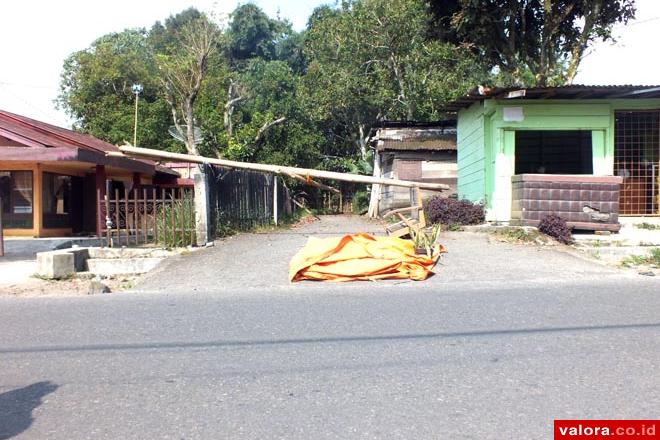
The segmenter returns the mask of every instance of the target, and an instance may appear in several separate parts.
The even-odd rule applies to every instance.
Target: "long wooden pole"
[[[417,187],[423,189],[440,191],[449,189],[448,185],[436,183],[431,183],[382,178],[370,176],[302,168],[234,161],[212,158],[196,155],[183,154],[130,146],[119,146],[122,153],[114,152],[105,153],[110,156],[121,156],[125,153],[131,156],[154,159],[167,159],[176,161],[201,164],[205,163],[212,164],[227,168],[245,169],[285,175],[295,174],[301,176],[369,184],[378,184],[405,187]]]

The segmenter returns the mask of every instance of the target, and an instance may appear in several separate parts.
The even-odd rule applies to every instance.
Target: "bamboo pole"
[[[436,183],[417,182],[395,179],[391,179],[362,175],[284,166],[233,161],[194,155],[182,154],[125,145],[118,147],[122,152],[113,152],[105,153],[109,156],[124,156],[123,152],[131,156],[155,159],[167,159],[175,161],[204,164],[205,163],[211,164],[226,168],[246,169],[284,175],[297,174],[305,178],[310,177],[370,184],[378,184],[405,187],[418,187],[422,189],[440,191],[449,189],[448,185]]]

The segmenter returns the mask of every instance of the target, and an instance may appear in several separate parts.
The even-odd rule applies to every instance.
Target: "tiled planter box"
[[[571,227],[576,229],[617,231],[621,228],[618,222],[619,208],[619,196],[622,178],[613,176],[563,175],[533,174],[521,174],[512,177],[512,224],[527,226],[537,226],[543,217],[550,214],[556,214],[564,218]]]

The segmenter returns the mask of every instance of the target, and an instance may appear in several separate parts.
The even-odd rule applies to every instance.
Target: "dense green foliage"
[[[589,46],[596,40],[606,41],[612,39],[612,29],[616,24],[626,23],[635,16],[635,0],[629,0],[450,0],[430,0],[430,9],[434,17],[433,36],[439,40],[468,45],[490,65],[496,69],[498,81],[505,84],[528,85],[562,85],[573,81],[580,62]]]
[[[147,29],[131,29],[99,37],[89,48],[72,54],[64,63],[59,104],[74,120],[77,129],[114,143],[132,142],[135,96],[130,88],[136,82],[145,88],[139,97],[138,146],[191,152],[242,160],[351,171],[370,172],[371,151],[367,143],[382,120],[436,120],[442,118],[441,105],[480,84],[546,83],[567,80],[591,40],[610,38],[611,25],[634,16],[633,0],[502,1],[346,0],[337,5],[316,8],[302,32],[293,31],[289,21],[271,18],[251,2],[239,6],[225,22],[218,22],[191,8]],[[175,141],[166,131],[174,124],[189,142]],[[193,146],[191,125],[202,128],[203,142]]]

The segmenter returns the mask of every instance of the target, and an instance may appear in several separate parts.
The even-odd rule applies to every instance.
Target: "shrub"
[[[454,225],[470,225],[483,223],[485,219],[485,214],[483,204],[475,204],[467,200],[460,200],[435,196],[425,203],[425,213],[427,218],[430,223],[436,223],[453,226]]]
[[[564,219],[555,214],[551,214],[542,218],[538,227],[540,232],[549,236],[564,244],[568,244],[572,243],[571,231]]]
[[[370,191],[363,190],[355,193],[354,194],[351,201],[352,212],[359,215],[364,214],[368,211],[370,201],[371,193]]]
[[[160,207],[156,216],[156,222],[157,240],[158,244],[169,248],[174,247],[184,247],[190,245],[194,245],[196,241],[195,226],[195,218],[194,199],[192,194],[185,194],[183,198],[178,200],[172,200],[171,203],[165,204]]]

